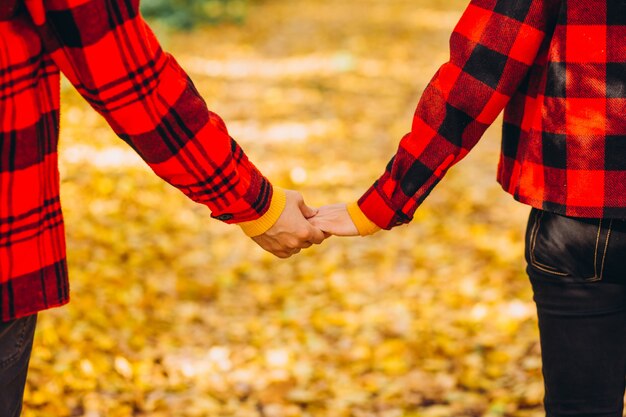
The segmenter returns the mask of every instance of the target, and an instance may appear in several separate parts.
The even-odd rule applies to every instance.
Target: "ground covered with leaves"
[[[543,391],[535,311],[523,264],[523,235],[528,208],[514,202],[495,182],[500,122],[496,123],[469,157],[452,171],[418,211],[412,224],[366,238],[334,239],[283,262],[260,250],[236,228],[211,220],[207,209],[193,203],[152,174],[141,161],[68,86],[64,87],[61,149],[62,197],[67,223],[72,301],[68,307],[41,313],[26,395],[25,416],[344,417],[402,417],[541,416]],[[288,0],[264,1],[252,4],[245,24],[200,28],[186,34],[159,31],[162,43],[190,73],[211,108],[225,118],[231,132],[258,166],[278,186],[301,189],[311,206],[354,200],[379,176],[409,125],[419,95],[439,65],[446,60],[449,35],[465,2],[460,0]]]

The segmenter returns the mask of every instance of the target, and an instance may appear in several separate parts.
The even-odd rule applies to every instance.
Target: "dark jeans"
[[[612,219],[576,219],[533,209],[530,215],[526,236],[527,271],[531,281],[538,313],[545,388],[545,409],[548,417],[574,416],[597,417],[622,417],[626,370],[626,220]]]
[[[0,417],[17,417],[21,414],[23,397],[29,361],[32,349],[33,339],[38,315],[31,316],[0,324]]]

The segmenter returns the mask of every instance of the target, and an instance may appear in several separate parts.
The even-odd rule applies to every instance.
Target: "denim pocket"
[[[35,330],[37,315],[32,315],[27,317],[15,320],[5,323],[0,323],[0,370],[8,368],[21,358],[25,350],[30,347]]]
[[[545,274],[565,278],[587,281],[599,281],[603,279],[607,262],[607,256],[613,223],[613,219],[593,219],[568,217],[545,211],[532,209],[527,234],[526,255],[529,265]]]
[[[610,231],[610,241],[607,248],[602,276],[603,281],[621,284],[626,284],[626,219],[613,219]]]

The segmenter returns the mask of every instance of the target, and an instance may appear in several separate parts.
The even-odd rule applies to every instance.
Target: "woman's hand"
[[[312,225],[320,229],[328,236],[332,235],[339,236],[360,236],[357,228],[348,212],[346,204],[335,204],[321,207],[318,212],[314,217],[308,219]]]

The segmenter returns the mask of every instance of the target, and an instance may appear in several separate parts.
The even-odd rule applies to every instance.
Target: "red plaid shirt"
[[[452,34],[450,42],[450,61],[442,66],[425,90],[416,110],[411,132],[403,138],[396,154],[381,177],[359,200],[359,206],[365,215],[380,227],[388,229],[410,221],[416,209],[452,165],[459,161],[468,153],[504,108],[503,143],[497,178],[502,187],[519,201],[538,208],[570,216],[626,218],[626,0],[472,0]]]
[[[46,17],[44,25],[35,25],[21,2],[0,0],[0,13],[4,18],[0,23],[0,321],[6,321],[66,303],[69,298],[63,221],[59,197],[59,175],[57,165],[57,145],[59,128],[60,70],[64,73],[81,94],[108,122],[119,136],[131,145],[158,175],[179,189],[190,198],[209,207],[216,218],[233,224],[258,219],[267,212],[273,193],[272,186],[246,157],[241,148],[230,138],[222,120],[208,109],[189,78],[172,57],[163,52],[153,34],[138,13],[138,0],[37,0],[33,2]],[[14,13],[9,10],[16,2],[18,7]]]

